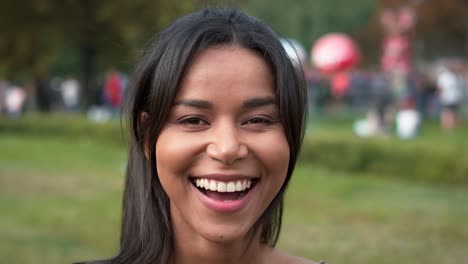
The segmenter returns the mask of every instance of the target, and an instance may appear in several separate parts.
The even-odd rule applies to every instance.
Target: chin
[[[242,226],[236,225],[220,224],[218,225],[210,227],[212,228],[200,230],[200,234],[206,239],[214,243],[232,243],[237,241],[241,241],[247,239],[253,226]]]

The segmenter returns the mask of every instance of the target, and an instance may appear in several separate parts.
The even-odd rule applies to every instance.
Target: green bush
[[[300,162],[310,163],[338,170],[390,177],[399,177],[406,180],[416,180],[431,183],[444,183],[468,185],[468,145],[462,132],[454,137],[444,137],[432,129],[426,129],[426,134],[413,141],[403,141],[393,138],[362,139],[351,135],[342,121],[342,128],[335,126],[309,131],[304,143],[300,157]],[[124,145],[126,144],[125,127],[118,119],[102,124],[92,123],[82,116],[72,115],[29,115],[17,120],[0,119],[0,133],[30,134],[48,137],[65,137],[73,140],[79,138]]]
[[[357,173],[397,177],[409,180],[416,180],[431,183],[444,183],[468,185],[468,150],[461,149],[451,145],[436,146],[430,142],[416,143],[394,139],[362,139],[351,136],[345,137],[317,136],[307,136],[300,157],[301,162],[312,163],[338,170],[344,170]]]
[[[124,125],[118,118],[105,123],[93,123],[87,120],[84,116],[69,114],[70,115],[62,114],[45,115],[35,114],[30,114],[18,119],[0,119],[0,133],[9,133],[31,135],[37,135],[47,137],[64,137],[72,139],[85,139],[96,140],[104,142],[119,144],[126,144],[125,130]]]

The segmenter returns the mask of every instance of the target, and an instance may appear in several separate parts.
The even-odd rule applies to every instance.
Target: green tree
[[[442,1],[424,0],[378,0],[376,11],[367,25],[363,27],[357,35],[360,43],[364,50],[368,53],[372,53],[371,57],[374,63],[378,61],[378,57],[381,53],[379,48],[382,44],[382,38],[384,34],[380,22],[380,14],[385,9],[397,10],[405,6],[411,7],[416,15],[415,27],[412,33],[413,41],[413,55],[419,61],[424,61],[436,59],[442,57],[457,57],[466,58],[468,53],[468,17],[465,12],[468,8],[468,2],[465,0],[446,0]]]
[[[251,14],[257,16],[274,27],[282,35],[299,40],[306,48],[310,48],[317,38],[327,33],[334,32],[343,32],[353,34],[359,31],[361,27],[367,24],[375,9],[375,4],[373,0],[284,0],[273,1],[265,0],[249,0],[244,6]]]
[[[150,37],[175,18],[196,8],[202,3],[198,1],[182,0],[175,1],[167,0],[130,0],[17,0],[5,2],[0,10],[0,74],[11,79],[13,75],[23,74],[36,81],[36,88],[41,89],[40,81],[47,79],[54,65],[60,60],[59,55],[67,54],[79,58],[77,61],[84,87],[86,101],[90,104],[92,92],[96,88],[95,75],[99,70],[111,66],[124,67],[133,64],[135,57]]]

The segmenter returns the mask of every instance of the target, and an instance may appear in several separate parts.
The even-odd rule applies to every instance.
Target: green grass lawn
[[[284,224],[278,247],[292,253],[316,260],[323,259],[331,263],[419,263],[432,264],[467,263],[468,257],[468,187],[403,182],[396,179],[350,174],[300,163],[293,177],[287,196]],[[105,143],[87,138],[46,137],[24,134],[0,133],[0,223],[0,263],[69,263],[73,261],[108,257],[115,253],[118,243],[125,149],[117,144]]]
[[[2,263],[69,263],[74,260],[107,255],[114,251],[118,240],[118,234],[125,151],[122,147],[81,140],[72,140],[42,137],[5,135],[1,134],[0,139],[0,179],[0,222],[0,258]]]
[[[433,186],[401,182],[369,176],[351,175],[305,165],[298,168],[288,193],[284,228],[279,247],[291,252],[314,259],[325,259],[331,263],[466,263],[468,259],[468,193],[466,187],[444,186]]]
[[[443,131],[440,126],[439,121],[434,119],[423,120],[416,137],[410,140],[402,140],[397,138],[394,125],[390,130],[388,136],[384,138],[380,138],[395,144],[404,143],[402,144],[421,145],[426,145],[430,144],[438,148],[443,147],[454,147],[464,149],[468,149],[468,118],[461,123],[461,124],[457,129],[451,132]],[[365,117],[363,114],[359,115],[355,114],[325,115],[320,115],[314,114],[309,117],[308,129],[309,135],[332,138],[347,137],[358,137],[353,134],[353,123],[357,120]]]

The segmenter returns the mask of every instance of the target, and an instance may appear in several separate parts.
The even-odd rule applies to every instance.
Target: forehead
[[[228,95],[231,96],[241,94],[245,96],[274,96],[274,83],[270,68],[263,57],[251,50],[237,46],[214,46],[204,50],[195,56],[192,63],[188,69],[182,80],[179,92],[178,97],[193,96],[193,95],[202,96]]]

